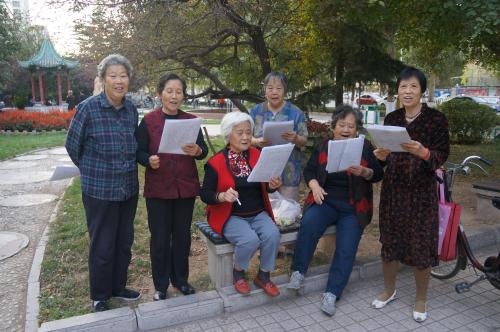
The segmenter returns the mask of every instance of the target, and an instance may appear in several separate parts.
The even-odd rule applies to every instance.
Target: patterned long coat
[[[406,122],[404,109],[399,109],[391,113],[385,118],[384,125],[388,125],[406,127],[411,139],[417,141],[430,150],[430,159],[425,161],[409,153],[391,153],[386,160],[387,167],[383,179],[380,202],[380,241],[382,245],[382,260],[387,261],[398,260],[402,263],[422,269],[438,264],[437,248],[438,244],[438,208],[435,170],[439,168],[447,159],[449,154],[449,139],[448,122],[443,113],[428,107],[424,102],[419,116],[410,123]]]

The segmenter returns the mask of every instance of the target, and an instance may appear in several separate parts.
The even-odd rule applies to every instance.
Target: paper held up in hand
[[[279,145],[289,143],[280,136],[287,132],[293,131],[293,121],[284,121],[276,122],[270,121],[268,122],[264,122],[263,129],[263,136],[264,140],[268,141],[272,145]]]
[[[70,178],[75,177],[80,175],[80,172],[77,166],[73,165],[57,165],[49,181],[56,181]]]
[[[192,119],[172,120],[165,120],[164,127],[158,150],[158,153],[185,154],[181,147],[185,144],[192,144],[196,142],[202,121],[201,117]]]
[[[399,145],[403,143],[408,143],[411,139],[405,127],[392,126],[374,125],[367,125],[366,128],[370,134],[377,148],[383,148],[391,150],[393,152],[407,152]]]
[[[365,135],[361,135],[357,138],[355,138],[340,140],[330,140],[328,143],[328,158],[326,168],[327,172],[330,173],[338,172],[347,170],[351,166],[358,166],[360,165]]]
[[[247,180],[249,182],[269,182],[273,178],[275,178],[281,175],[290,156],[294,147],[294,145],[290,143],[287,144],[265,147],[262,150],[257,163],[253,169]]]

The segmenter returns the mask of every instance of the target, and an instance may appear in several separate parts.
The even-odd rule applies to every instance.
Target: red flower
[[[313,203],[314,203],[314,199],[312,191],[311,190],[305,200],[305,205],[309,205]]]
[[[368,163],[365,159],[361,159],[360,165],[364,167],[368,167]]]
[[[327,162],[327,156],[326,151],[325,153],[324,151],[320,153],[319,156],[318,160],[320,165],[326,164]]]
[[[355,207],[357,213],[366,214],[372,210],[372,207],[368,200],[365,198],[364,198],[361,200],[356,202]]]
[[[0,113],[0,130],[54,130],[67,129],[74,115],[75,111],[61,112],[57,110],[44,113],[45,112],[30,112],[22,110],[17,110],[13,111],[7,111]]]

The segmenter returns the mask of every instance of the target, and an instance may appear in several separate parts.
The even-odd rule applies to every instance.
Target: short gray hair
[[[264,86],[264,87],[272,80],[276,80],[280,81],[283,86],[285,94],[288,90],[288,81],[284,73],[275,71],[273,72],[271,72],[266,75],[263,82]]]
[[[111,54],[106,57],[101,61],[97,67],[97,69],[98,77],[102,80],[103,80],[106,73],[106,71],[109,66],[116,65],[121,65],[126,69],[128,77],[131,78],[133,73],[133,68],[129,60],[125,57],[119,54]]]
[[[253,133],[254,125],[254,121],[247,113],[236,111],[225,114],[221,122],[221,134],[223,137],[225,144],[228,144],[230,135],[232,131],[233,127],[245,122],[249,122],[251,127],[252,135]]]

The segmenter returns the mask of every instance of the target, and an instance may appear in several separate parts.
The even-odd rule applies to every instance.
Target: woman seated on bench
[[[365,140],[362,153],[361,166],[351,166],[347,171],[332,173],[327,173],[326,169],[328,148],[328,138],[318,145],[312,154],[304,171],[304,177],[311,191],[306,199],[303,216],[298,236],[293,260],[291,268],[292,272],[288,289],[300,289],[318,241],[329,226],[336,225],[336,248],[330,269],[327,285],[322,301],[322,311],[331,316],[335,313],[335,302],[341,295],[351,273],[358,246],[364,227],[371,221],[372,213],[372,183],[382,180],[383,170],[378,161],[373,154],[373,148],[369,141]],[[341,140],[356,137],[361,123],[357,119],[357,114],[351,107],[342,105],[336,108],[332,116],[333,140]]]
[[[208,205],[207,210],[208,222],[214,231],[222,235],[235,246],[233,277],[234,286],[237,292],[244,295],[249,294],[250,288],[245,278],[245,273],[248,269],[249,262],[256,250],[260,248],[260,269],[254,280],[254,284],[263,289],[265,293],[271,296],[279,296],[279,290],[270,279],[270,271],[274,270],[276,258],[280,243],[280,233],[273,220],[272,208],[268,196],[268,192],[273,192],[282,184],[279,177],[267,183],[248,182],[247,178],[259,157],[260,151],[250,146],[254,124],[252,119],[248,114],[239,112],[232,112],[225,115],[221,123],[221,132],[227,146],[209,159],[205,166],[205,174],[202,188],[200,194],[201,200]]]

